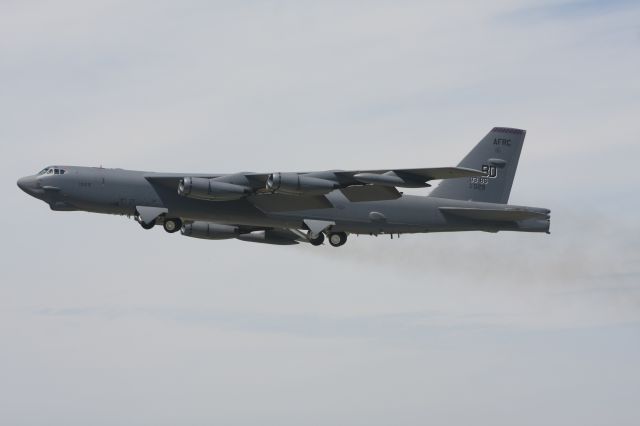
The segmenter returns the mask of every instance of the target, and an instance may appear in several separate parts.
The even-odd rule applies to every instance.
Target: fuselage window
[[[61,175],[65,173],[66,171],[64,169],[60,169],[59,171]]]
[[[54,169],[54,174],[60,174],[59,169]]]

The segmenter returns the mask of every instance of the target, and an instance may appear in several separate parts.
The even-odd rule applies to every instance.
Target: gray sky
[[[640,8],[635,1],[578,1],[394,2],[27,1],[0,2],[0,139],[4,164],[0,170],[5,226],[0,243],[0,423],[16,425],[210,424],[453,425],[636,425],[640,423],[640,234],[637,165],[640,149]],[[452,166],[493,126],[521,127],[529,130],[510,202],[552,208],[552,235],[474,233],[351,239],[344,248],[271,247],[236,241],[199,241],[155,230],[147,233],[123,217],[53,212],[15,187],[16,178],[59,163],[165,171],[218,172]]]

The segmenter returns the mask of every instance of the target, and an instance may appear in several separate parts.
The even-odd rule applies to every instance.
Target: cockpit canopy
[[[66,173],[66,170],[58,167],[56,166],[52,166],[44,169],[38,173],[38,176],[45,175],[50,175],[54,174],[57,175],[61,175]]]

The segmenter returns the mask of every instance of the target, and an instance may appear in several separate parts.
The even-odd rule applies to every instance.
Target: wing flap
[[[265,212],[278,212],[291,211],[332,208],[333,206],[325,196],[302,196],[279,194],[274,194],[268,193],[255,195],[248,197],[249,201],[259,209]]]
[[[364,186],[353,186],[340,189],[347,199],[352,202],[376,201],[393,200],[401,197],[401,193],[396,188],[376,185],[366,185]]]

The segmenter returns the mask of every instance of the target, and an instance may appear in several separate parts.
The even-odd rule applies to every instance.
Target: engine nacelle
[[[183,226],[180,233],[185,236],[204,239],[219,240],[236,238],[239,234],[239,229],[235,226],[204,222],[197,221],[192,223],[188,223]]]
[[[238,240],[257,243],[280,245],[291,245],[298,244],[298,237],[289,231],[287,230],[281,230],[275,229],[273,230],[269,230],[255,231],[237,236]]]
[[[216,179],[211,179],[195,177],[186,177],[181,179],[178,188],[178,194],[186,197],[214,201],[227,201],[240,199],[246,197],[252,192],[251,188],[241,185],[220,181]]]
[[[268,178],[266,182],[266,189],[272,192],[291,195],[323,195],[329,193],[340,186],[337,182],[325,179],[293,173],[273,173]]]

